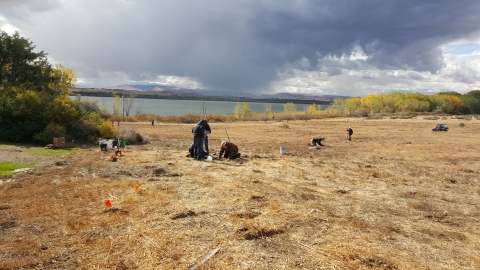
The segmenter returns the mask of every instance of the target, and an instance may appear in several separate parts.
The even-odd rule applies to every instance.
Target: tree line
[[[474,90],[465,94],[461,94],[456,92],[443,92],[433,95],[425,95],[417,93],[395,93],[364,96],[365,97],[353,97],[345,99],[336,98],[332,102],[326,112],[345,113],[351,115],[367,115],[371,113],[385,113],[408,112],[432,112],[452,114],[480,114],[480,90]]]
[[[0,141],[40,143],[51,143],[53,137],[65,137],[67,141],[86,142],[92,141],[102,136],[111,137],[115,131],[95,102],[90,101],[72,100],[69,96],[76,81],[76,78],[72,70],[60,64],[52,65],[48,62],[47,55],[44,51],[36,52],[34,43],[23,37],[17,32],[12,35],[0,30]]]

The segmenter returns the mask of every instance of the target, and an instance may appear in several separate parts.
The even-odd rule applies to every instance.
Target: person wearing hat
[[[347,140],[350,141],[351,141],[351,137],[353,133],[353,131],[351,127],[348,127],[347,132]]]
[[[322,143],[323,140],[325,140],[325,137],[322,137],[318,138],[312,138],[311,141],[311,145],[319,147],[317,146],[325,146]]]
[[[225,158],[227,158],[231,160],[233,159],[240,158],[241,154],[238,151],[238,147],[234,144],[230,142],[228,142],[222,141],[221,145],[221,149],[219,155],[219,159],[221,159],[223,154],[224,159]]]

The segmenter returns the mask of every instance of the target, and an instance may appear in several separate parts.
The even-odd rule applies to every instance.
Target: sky
[[[254,94],[271,94],[283,92],[299,94],[359,96],[395,92],[415,92],[427,94],[449,91],[463,93],[480,88],[480,1],[476,0],[287,0],[202,0],[0,0],[0,29],[10,34],[16,31],[36,45],[36,50],[47,52],[51,64],[59,63],[73,70],[78,80],[77,87],[110,87],[139,84],[157,84],[227,95],[246,96]]]

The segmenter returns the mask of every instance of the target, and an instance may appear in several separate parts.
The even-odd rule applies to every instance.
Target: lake
[[[149,99],[135,98],[132,106],[130,110],[130,115],[134,115],[143,113],[163,116],[172,115],[195,114],[204,114],[201,109],[205,107],[205,114],[217,114],[224,115],[233,114],[233,110],[236,104],[239,103],[243,104],[245,102],[217,101],[185,100],[163,99]],[[284,103],[277,103],[247,102],[252,113],[265,113],[265,104],[270,104],[273,113],[280,113],[284,111],[283,107]],[[82,96],[81,100],[93,100],[97,101],[100,108],[105,108],[109,113],[113,113],[113,109],[112,102],[114,101],[114,97],[104,97]],[[304,111],[310,105],[314,102],[307,104],[294,102],[297,108],[297,111]],[[120,112],[122,112],[122,107],[123,101],[121,97],[120,102]],[[322,105],[321,109],[324,110],[329,106],[327,105]],[[76,99],[76,96],[69,96],[73,99]],[[128,103],[127,98],[125,98],[125,104]]]

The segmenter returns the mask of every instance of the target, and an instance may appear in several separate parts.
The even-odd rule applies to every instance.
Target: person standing
[[[350,141],[351,141],[351,136],[353,135],[353,131],[351,127],[348,127],[347,130],[347,140]]]
[[[206,154],[208,157],[209,153],[208,138],[208,136],[211,132],[211,129],[209,125],[207,120],[203,119],[203,125],[205,130],[204,135],[204,141]]]
[[[192,129],[193,137],[193,158],[197,160],[203,160],[203,142],[205,130],[203,123],[204,120],[201,120],[200,122],[195,125]]]
[[[151,123],[152,124],[152,128],[155,128],[155,124],[154,120],[155,122],[154,118]]]

